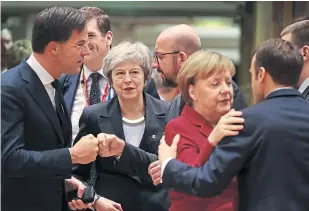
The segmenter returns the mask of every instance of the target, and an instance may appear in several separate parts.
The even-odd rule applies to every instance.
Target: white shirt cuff
[[[172,158],[168,158],[164,160],[161,165],[161,184],[162,182],[163,174],[166,166],[170,160],[174,159]]]

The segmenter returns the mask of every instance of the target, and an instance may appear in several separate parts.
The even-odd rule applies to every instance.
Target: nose
[[[86,56],[88,56],[90,54],[89,45],[87,45],[82,49],[81,54],[83,57]]]
[[[155,58],[153,58],[152,63],[152,68],[154,69],[158,68],[158,63]]]
[[[219,93],[225,94],[230,93],[232,90],[231,86],[233,86],[226,83],[223,83],[222,87],[221,88],[221,92]]]
[[[126,73],[124,77],[124,82],[126,83],[130,83],[132,81],[131,78],[130,74],[128,73]]]

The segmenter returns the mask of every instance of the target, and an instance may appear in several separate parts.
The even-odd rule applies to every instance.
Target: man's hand
[[[78,190],[77,195],[81,199],[84,193],[85,185],[80,181],[73,177],[71,179],[67,179],[66,182],[66,186],[69,186],[70,189],[76,189]],[[88,208],[92,207],[93,203],[85,204],[81,201],[83,200],[77,199],[79,200],[73,200],[70,202],[68,204],[71,210],[79,210]]]
[[[239,125],[244,123],[244,118],[240,117],[242,116],[242,112],[240,111],[236,111],[232,108],[228,113],[221,117],[219,121],[209,136],[208,140],[211,145],[216,146],[224,137],[229,136],[234,136],[238,135],[240,130],[244,129],[243,125]]]
[[[119,156],[122,154],[125,144],[125,142],[121,139],[114,135],[113,135],[101,133],[97,135],[97,136],[99,143],[99,153],[98,151],[99,156],[104,157]]]
[[[94,135],[88,134],[90,135],[84,136],[70,149],[70,151],[73,165],[74,164],[86,164],[91,162],[95,160],[97,156],[98,150],[98,139],[93,136]]]
[[[123,211],[121,206],[120,204],[105,198],[103,197],[101,197],[95,202],[94,207],[96,211]]]
[[[161,138],[159,147],[158,156],[161,163],[165,160],[169,158],[176,158],[177,152],[177,146],[180,139],[180,135],[178,134],[173,138],[173,142],[171,146],[168,146],[165,141],[165,136],[164,136]]]
[[[152,179],[154,185],[157,185],[161,183],[161,163],[158,159],[158,161],[156,161],[150,164],[148,168],[148,172]]]

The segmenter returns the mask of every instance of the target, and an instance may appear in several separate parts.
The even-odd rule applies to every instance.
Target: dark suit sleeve
[[[122,154],[116,166],[116,168],[118,168],[126,171],[146,179],[149,179],[148,168],[151,163],[157,160],[158,160],[158,158],[156,154],[152,154],[145,151],[128,143],[126,143]]]
[[[40,177],[44,176],[49,177],[59,177],[70,178],[72,170],[72,163],[69,149],[66,148],[42,151],[33,151],[25,149],[26,141],[24,138],[24,113],[26,111],[22,101],[23,97],[20,94],[20,90],[18,88],[2,84],[1,89],[1,153],[2,173],[8,176],[15,177]],[[43,142],[45,137],[41,137]]]
[[[180,162],[175,159],[170,160],[165,167],[163,175],[163,185],[174,189],[175,191],[203,197],[211,197],[220,194],[234,177],[242,168],[247,159],[248,155],[251,153],[252,145],[252,140],[257,141],[255,138],[251,137],[248,132],[241,132],[239,136],[233,137],[227,137],[219,143],[211,155],[208,162],[199,168],[195,168]]]
[[[240,110],[246,108],[247,106],[247,104],[245,98],[238,85],[233,81],[232,80],[233,90],[233,103],[232,107],[236,110]]]
[[[74,141],[74,145],[84,136],[89,135],[87,134],[92,134],[92,131],[88,128],[91,128],[91,125],[88,118],[87,108],[84,108],[84,109],[80,118],[79,123],[79,131]],[[83,181],[88,181],[90,177],[91,164],[92,166],[93,164],[93,162],[86,164],[77,164],[73,166],[73,175],[79,179]]]

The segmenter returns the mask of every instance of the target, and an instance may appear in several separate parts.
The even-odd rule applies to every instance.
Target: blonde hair
[[[177,79],[180,91],[183,96],[184,100],[187,104],[191,104],[192,100],[189,94],[189,86],[195,83],[196,78],[208,78],[214,74],[217,73],[228,70],[232,76],[235,74],[235,68],[233,62],[228,58],[216,52],[201,50],[194,53],[185,61],[178,74]]]

